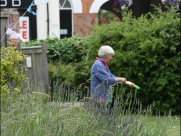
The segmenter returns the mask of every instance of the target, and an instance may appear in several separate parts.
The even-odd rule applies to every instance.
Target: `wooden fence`
[[[41,86],[48,94],[49,90],[49,84],[48,67],[47,57],[46,48],[46,43],[44,42],[43,41],[42,46],[36,46],[26,47],[22,47],[18,46],[22,53],[27,55],[27,57],[25,61],[24,60],[24,64],[28,70],[26,72],[27,77],[28,77],[32,87],[39,87]]]
[[[0,20],[0,28],[1,28],[0,32],[0,36],[2,41],[0,41],[0,47],[4,47],[3,46],[7,47],[7,43],[8,39],[7,40],[7,35],[5,34],[7,29],[8,19],[7,17],[1,17]]]

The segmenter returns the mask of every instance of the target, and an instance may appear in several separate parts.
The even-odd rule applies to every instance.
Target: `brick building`
[[[23,17],[29,17],[29,33],[30,40],[37,39],[45,39],[48,37],[46,36],[55,37],[61,38],[66,37],[70,37],[73,35],[77,34],[81,36],[89,34],[91,25],[91,21],[94,20],[98,24],[98,13],[99,9],[103,9],[114,13],[121,18],[121,15],[113,10],[113,6],[114,0],[49,0],[48,4],[39,5],[35,5],[31,8],[38,14],[35,16],[30,13],[26,13]],[[1,18],[7,18],[12,17],[13,23],[11,24],[15,24],[18,20],[18,13],[20,18],[26,11],[30,4],[31,4],[32,0],[26,0],[25,4],[23,0],[17,0],[22,2],[20,3],[25,5],[21,5],[14,7],[10,5],[2,6],[1,4]],[[132,10],[135,17],[139,17],[142,14],[149,12],[153,12],[153,8],[150,4],[159,5],[160,2],[161,4],[161,0],[133,0],[133,5],[129,8]],[[19,32],[18,24],[15,31]],[[1,28],[5,29],[5,25],[1,25]],[[9,0],[6,2],[11,1]],[[2,38],[2,33],[1,36]]]
[[[113,8],[114,0],[52,0],[54,1],[49,0],[49,1],[48,5],[38,5],[37,8],[38,17],[37,19],[38,39],[42,39],[46,38],[47,34],[51,36],[56,36],[61,38],[66,37],[64,36],[69,37],[75,34],[77,34],[81,36],[89,34],[92,20],[94,20],[96,24],[97,22],[98,24],[98,13],[99,9],[103,9],[111,12],[115,14],[121,18],[121,15],[117,12],[113,10]],[[145,13],[149,12],[153,12],[153,8],[151,4],[157,5],[158,6],[161,1],[162,0],[133,0],[133,4],[130,8],[135,16],[136,17],[138,17]],[[48,13],[48,16],[47,16],[43,13]],[[40,32],[44,31],[44,33],[43,34]],[[45,24],[42,22],[46,22]],[[45,27],[48,26],[47,28]]]

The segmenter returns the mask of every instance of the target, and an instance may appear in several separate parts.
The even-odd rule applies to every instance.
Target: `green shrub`
[[[47,50],[48,62],[54,62],[59,61],[61,60],[63,64],[74,63],[80,62],[84,60],[87,54],[87,46],[84,44],[87,39],[89,42],[89,37],[87,38],[85,37],[81,38],[77,36],[73,36],[73,37],[61,39],[59,39],[56,37],[52,38],[48,37],[46,40],[46,46]],[[29,42],[27,42],[22,44],[22,46],[40,46],[42,42],[42,40],[33,40]]]
[[[112,46],[115,52],[114,60],[110,63],[110,68],[113,73],[118,76],[124,76],[128,80],[132,81],[139,85],[141,89],[138,94],[138,98],[142,101],[144,107],[147,105],[154,101],[155,101],[155,112],[161,111],[162,113],[170,109],[174,114],[179,112],[180,91],[179,87],[180,75],[180,69],[179,65],[181,52],[180,47],[180,20],[175,13],[175,9],[171,9],[170,12],[163,12],[157,7],[157,13],[144,15],[137,19],[132,17],[131,13],[129,13],[123,17],[123,22],[112,22],[112,23],[94,27],[94,32],[92,36],[92,40],[89,44],[92,48],[89,54],[89,61],[94,60],[98,50],[101,45],[106,44]]]
[[[67,64],[67,65],[64,64],[60,61],[56,63],[49,63],[48,66],[49,74],[49,78],[52,84],[57,82],[57,83],[61,84],[68,83],[72,83],[70,84],[74,85],[74,77],[75,73],[74,68],[71,64]]]
[[[18,50],[14,50],[14,48],[12,47],[2,47],[1,50],[1,84],[2,88],[1,93],[2,102],[3,102],[10,98],[10,96],[9,94],[13,91],[14,94],[20,94],[20,88],[22,84],[22,83],[27,81],[27,78],[24,72],[25,72],[25,68],[22,64],[23,60],[25,59],[26,55],[24,55],[20,52]]]
[[[75,63],[83,61],[85,59],[86,55],[85,49],[83,44],[82,43],[82,38],[80,38],[76,36],[69,38],[65,38],[60,40],[57,38],[49,38],[46,40],[47,46],[48,59],[49,63],[51,61],[53,62],[61,60],[62,62],[62,63],[66,64],[71,63]]]
[[[86,62],[88,59],[90,49],[91,51],[91,46],[87,45],[92,40],[92,36],[84,37],[79,38],[81,37],[73,36],[75,37],[60,39],[56,38],[47,38],[46,41],[47,53],[49,65],[49,78],[51,82],[51,87],[55,82],[62,83],[71,83],[72,88],[73,87],[77,87],[82,83],[89,78],[89,67],[92,65],[88,61],[89,65],[87,67]],[[34,43],[26,43],[30,45],[35,45],[35,41],[31,41]],[[81,71],[80,73],[80,69],[84,69],[85,72]],[[81,76],[82,74],[85,78],[78,78],[83,76]],[[36,43],[41,43],[37,41]]]
[[[26,42],[22,42],[21,45],[23,47],[27,47],[36,46],[40,46],[42,44],[43,40],[33,40]]]

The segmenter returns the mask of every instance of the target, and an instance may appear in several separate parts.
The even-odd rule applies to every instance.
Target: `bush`
[[[46,41],[47,45],[48,61],[51,62],[51,61],[54,62],[61,60],[62,62],[62,63],[66,64],[71,63],[75,63],[80,62],[84,60],[86,56],[86,54],[85,49],[83,44],[82,46],[82,39],[76,36],[69,38],[65,38],[60,40],[57,38],[48,38]]]
[[[90,48],[87,44],[93,39],[90,37],[84,37],[78,38],[80,37],[74,36],[76,37],[66,38],[60,40],[57,38],[47,39],[47,50],[49,66],[49,77],[51,81],[62,83],[71,83],[71,87],[77,87],[81,84],[86,82],[86,80],[88,80],[90,72],[90,67],[92,64],[92,60],[91,62],[87,62],[91,45]],[[51,82],[51,86],[53,85]],[[57,79],[58,76],[58,81]]]
[[[157,13],[144,15],[137,19],[131,17],[133,16],[129,13],[123,18],[123,22],[113,22],[109,24],[99,26],[95,26],[94,30],[94,34],[92,36],[92,40],[89,44],[92,48],[89,55],[89,61],[92,61],[95,57],[100,46],[106,44],[112,46],[115,51],[115,55],[114,59],[111,63],[110,68],[113,73],[118,76],[123,76],[139,85],[142,89],[139,91],[138,98],[143,102],[143,106],[147,105],[154,101],[155,101],[155,112],[160,112],[168,111],[170,108],[173,113],[179,113],[180,91],[179,87],[180,75],[180,68],[179,66],[181,50],[180,39],[180,20],[175,13],[175,9],[171,9],[170,12],[163,12],[157,7]]]
[[[10,96],[9,94],[13,91],[14,94],[19,94],[20,92],[20,88],[22,84],[22,83],[27,81],[27,76],[26,78],[24,71],[25,73],[25,68],[22,64],[23,60],[25,59],[26,55],[24,55],[20,52],[18,50],[14,50],[14,48],[10,47],[2,47],[1,50],[1,83],[2,89],[1,94],[2,102],[6,101],[5,100],[10,98]]]
[[[56,37],[52,38],[48,37],[46,40],[46,46],[47,50],[48,62],[52,62],[54,63],[61,60],[63,64],[75,63],[80,62],[84,60],[85,60],[87,48],[85,44],[84,46],[84,41],[89,39],[85,37],[84,38],[76,37],[78,36],[74,36],[70,38],[59,39]],[[29,42],[27,42],[22,44],[22,46],[26,47],[29,46],[41,46],[42,40],[33,40]]]
[[[71,83],[73,86],[74,82],[74,77],[75,73],[74,68],[72,65],[68,64],[66,65],[64,64],[60,61],[56,63],[50,63],[48,64],[49,74],[49,78],[52,84],[57,82],[62,84],[65,83]]]

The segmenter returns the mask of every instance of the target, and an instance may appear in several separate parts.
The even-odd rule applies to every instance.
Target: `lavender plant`
[[[178,117],[171,116],[171,113],[167,114],[163,117],[158,116],[156,117],[149,116],[151,115],[150,109],[151,111],[154,106],[152,103],[147,109],[141,109],[141,102],[136,98],[137,90],[127,90],[121,86],[117,85],[114,86],[116,93],[116,89],[118,89],[115,101],[114,106],[111,113],[105,104],[101,104],[98,108],[97,103],[94,99],[89,99],[89,101],[77,102],[76,99],[79,94],[79,89],[71,90],[70,92],[69,84],[65,85],[56,83],[57,92],[60,92],[60,96],[57,97],[63,97],[54,101],[50,101],[50,95],[45,93],[41,86],[38,91],[31,90],[31,86],[29,89],[27,94],[27,88],[21,87],[24,95],[16,99],[16,103],[9,100],[5,101],[6,105],[2,107],[2,116],[1,120],[2,126],[1,131],[2,135],[15,136],[35,135],[36,136],[93,136],[128,136],[132,135],[139,136],[145,136],[166,135],[166,129],[173,130],[172,128],[174,125],[178,130],[179,124],[177,127],[175,123],[179,123]],[[69,96],[69,100],[63,98],[66,91],[68,92],[65,94]]]

